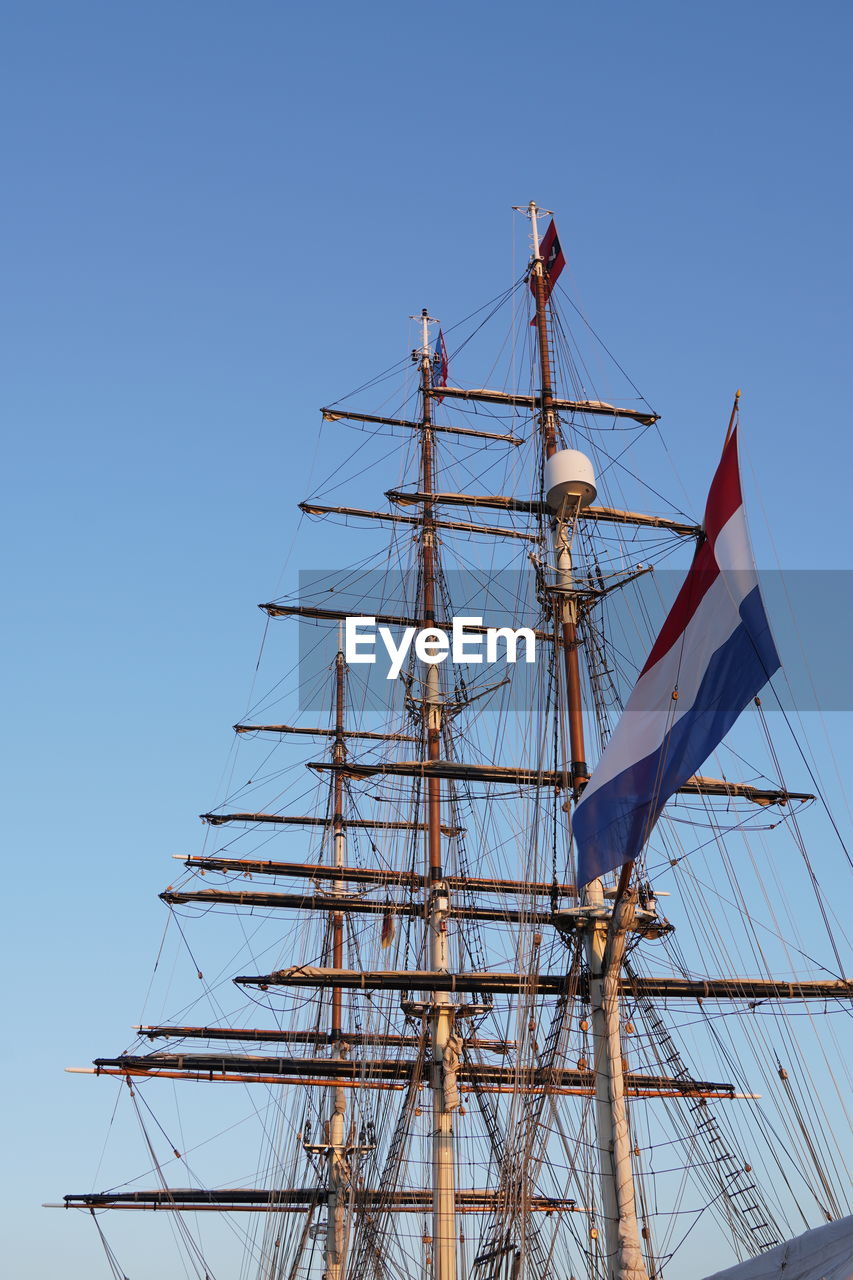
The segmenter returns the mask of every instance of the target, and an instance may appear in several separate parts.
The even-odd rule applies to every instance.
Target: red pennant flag
[[[540,245],[540,253],[543,263],[545,293],[546,301],[549,297],[555,283],[566,264],[556,229],[555,223],[552,219]],[[530,282],[531,291],[535,294],[535,279],[531,275]]]

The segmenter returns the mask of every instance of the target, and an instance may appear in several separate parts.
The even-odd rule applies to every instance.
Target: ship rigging
[[[638,512],[640,484],[618,505],[621,454],[658,430],[659,416],[633,391],[625,405],[599,399],[558,308],[562,250],[551,214],[529,203],[531,258],[525,277],[487,310],[515,306],[515,343],[531,355],[528,387],[510,381],[520,361],[513,349],[504,389],[460,387],[449,376],[444,339],[426,308],[416,316],[415,387],[376,413],[336,403],[322,408],[324,430],[361,432],[383,461],[389,436],[402,442],[405,476],[386,491],[387,509],[306,500],[302,517],[390,532],[390,552],[305,578],[299,595],[262,604],[268,624],[300,627],[302,721],[276,687],[235,726],[237,742],[267,753],[247,785],[202,819],[215,847],[181,859],[186,875],[161,894],[183,943],[187,915],[257,918],[264,945],[247,938],[240,960],[271,960],[228,973],[228,986],[246,1001],[236,1022],[213,987],[203,1021],[162,1020],[141,1025],[126,1053],[96,1059],[91,1071],[124,1082],[142,1121],[137,1092],[156,1078],[265,1089],[271,1118],[257,1185],[174,1181],[158,1157],[159,1184],[68,1194],[64,1205],[92,1213],[156,1208],[182,1221],[179,1239],[195,1275],[216,1276],[191,1215],[255,1215],[260,1225],[244,1236],[254,1275],[277,1280],[552,1280],[676,1280],[693,1229],[721,1265],[771,1250],[799,1231],[849,1214],[849,1180],[840,1128],[850,1066],[829,1066],[835,1025],[848,1017],[853,985],[843,970],[840,926],[814,867],[805,835],[817,788],[788,789],[760,697],[750,708],[752,745],[766,737],[767,773],[731,753],[679,780],[665,814],[617,869],[584,881],[571,824],[655,635],[646,589],[657,567],[706,540],[706,527],[684,511]],[[378,626],[434,632],[473,614],[480,629],[528,627],[539,645],[537,663],[456,665],[411,644],[395,680],[374,679],[344,654],[344,620],[366,615]],[[801,894],[800,909],[829,939],[816,962],[797,913],[780,907],[780,890]],[[815,1091],[802,1054],[819,1022],[830,1029]],[[781,877],[764,848],[783,836],[793,851]],[[741,864],[728,851],[735,841],[747,851]]]

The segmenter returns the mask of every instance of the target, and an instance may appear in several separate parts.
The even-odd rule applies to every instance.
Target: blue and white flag
[[[746,707],[781,664],[764,610],[746,525],[739,471],[737,429],[728,438],[710,490],[704,518],[704,535],[690,569],[614,731],[574,811],[572,825],[577,848],[579,883],[583,885],[639,856],[667,800],[702,766]]]

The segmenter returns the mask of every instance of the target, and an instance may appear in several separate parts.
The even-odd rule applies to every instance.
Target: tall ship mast
[[[349,563],[301,574],[298,593],[264,604],[270,649],[290,622],[288,667],[234,729],[249,780],[204,818],[205,848],[181,859],[184,875],[162,893],[177,951],[202,986],[189,1000],[163,996],[178,1015],[144,1022],[127,1050],[84,1069],[117,1080],[144,1137],[144,1172],[62,1201],[94,1218],[112,1273],[136,1279],[114,1230],[115,1210],[152,1210],[172,1224],[187,1275],[282,1280],[639,1280],[707,1276],[731,1265],[733,1278],[840,1276],[853,1251],[849,1169],[850,999],[843,914],[828,886],[850,870],[843,832],[820,788],[800,725],[791,741],[806,785],[789,789],[771,701],[780,664],[746,537],[738,459],[739,392],[720,434],[721,457],[702,520],[681,511],[637,510],[665,486],[649,468],[659,417],[630,383],[620,405],[599,398],[557,285],[565,260],[552,213],[526,205],[532,254],[522,279],[453,329],[455,350],[426,308],[416,315],[412,356],[323,414],[324,453],[335,452],[326,491],[300,505],[304,517],[353,529],[340,544]],[[357,487],[385,467],[385,503],[335,504],[347,469]],[[488,359],[497,387],[458,385],[455,371]],[[214,1102],[218,1151],[207,1171],[202,1116]],[[195,960],[210,933],[234,962]],[[490,356],[486,340],[509,315],[509,335]],[[174,1139],[188,1104],[196,1139]],[[168,1117],[156,1100],[172,1081]]]

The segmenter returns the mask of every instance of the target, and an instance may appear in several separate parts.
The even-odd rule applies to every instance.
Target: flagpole
[[[604,1260],[608,1280],[648,1280],[640,1244],[625,1097],[620,1024],[620,981],[625,945],[633,920],[633,901],[629,898],[616,906],[609,922],[605,910],[604,887],[600,877],[586,887],[584,904],[591,909],[586,932],[586,949],[590,972],[590,999],[594,1054],[595,1108],[602,1191],[602,1214],[605,1225]],[[590,774],[586,762],[576,602],[573,592],[571,525],[564,510],[550,521],[556,563],[559,617],[565,670],[572,794],[576,803]],[[548,286],[538,232],[538,214],[542,212],[532,200],[525,211],[530,219],[533,254],[531,284],[536,306],[535,320],[540,364],[541,433],[545,458],[551,458],[558,449],[547,317]],[[551,227],[547,239],[553,244]]]
[[[728,444],[736,424],[739,413],[739,401],[741,393],[738,388],[735,394],[732,410],[725,439],[725,444]]]

